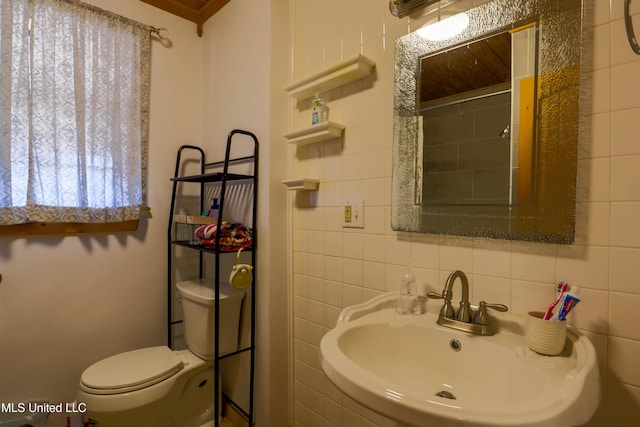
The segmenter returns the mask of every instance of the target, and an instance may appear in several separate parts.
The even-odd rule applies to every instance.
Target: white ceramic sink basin
[[[395,313],[396,294],[384,294],[366,303],[344,309],[335,328],[324,336],[320,347],[322,368],[333,383],[350,397],[382,415],[406,425],[420,427],[427,425],[454,427],[459,426],[515,426],[564,427],[582,425],[590,419],[598,406],[600,385],[595,351],[589,339],[572,329],[567,332],[568,339],[564,351],[558,356],[542,356],[528,349],[524,335],[524,319],[508,314],[493,317],[499,329],[494,336],[480,336],[454,330],[436,324],[440,302],[429,302],[426,315],[402,316]]]

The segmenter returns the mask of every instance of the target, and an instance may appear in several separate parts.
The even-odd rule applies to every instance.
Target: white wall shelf
[[[311,97],[315,94],[325,92],[352,82],[372,74],[376,63],[363,55],[358,55],[357,57],[349,59],[289,85],[284,88],[288,95],[297,99],[305,99]]]
[[[297,179],[284,180],[281,182],[287,186],[288,190],[295,190],[314,191],[318,190],[319,184],[319,180],[311,178],[303,178]]]
[[[289,141],[287,142],[302,145],[314,143],[342,137],[345,127],[343,124],[327,121],[301,129],[289,132],[283,135]]]

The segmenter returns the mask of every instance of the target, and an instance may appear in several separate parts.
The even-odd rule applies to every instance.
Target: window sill
[[[49,235],[53,234],[64,235],[95,233],[108,233],[136,231],[139,223],[138,219],[124,222],[112,223],[89,224],[83,223],[49,223],[35,222],[24,224],[20,224],[0,226],[0,236],[16,236],[39,235]]]

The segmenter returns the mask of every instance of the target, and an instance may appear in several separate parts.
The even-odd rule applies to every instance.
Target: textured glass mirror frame
[[[396,231],[404,231],[569,244],[574,240],[578,133],[580,110],[580,66],[582,55],[583,4],[581,0],[494,0],[466,12],[470,19],[469,25],[463,32],[451,39],[443,41],[428,41],[415,32],[397,39],[395,49],[394,124],[391,228]],[[423,150],[419,141],[419,122],[416,108],[419,71],[419,58],[494,32],[516,28],[532,22],[536,23],[539,33],[537,103],[535,127],[534,167],[532,204],[528,206],[435,206],[421,203]]]

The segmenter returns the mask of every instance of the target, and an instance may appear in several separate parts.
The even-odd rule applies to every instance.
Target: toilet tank
[[[195,354],[207,360],[215,358],[214,336],[215,332],[215,291],[213,282],[201,278],[177,283],[176,286],[181,297],[184,316],[184,330],[187,347]],[[219,331],[220,335],[219,348],[220,356],[237,350],[241,307],[245,292],[234,289],[227,285],[220,283],[219,290],[220,301],[219,305],[220,313],[219,317],[220,325]]]

